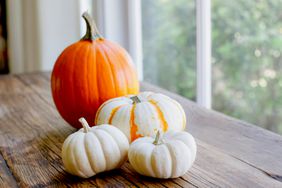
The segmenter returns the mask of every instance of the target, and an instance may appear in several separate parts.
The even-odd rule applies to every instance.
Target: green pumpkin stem
[[[136,96],[134,96],[132,97],[129,98],[134,102],[132,103],[140,103],[142,101]]]
[[[79,121],[82,125],[84,130],[84,133],[86,133],[90,131],[90,127],[86,120],[84,119],[86,118],[81,117],[80,119],[79,117]]]
[[[96,25],[94,21],[91,17],[88,12],[84,12],[82,15],[82,16],[84,19],[86,23],[86,33],[81,40],[90,40],[103,39],[103,38],[99,32]]]
[[[160,132],[159,129],[156,135],[155,139],[153,143],[154,145],[158,145],[159,144],[160,136]]]

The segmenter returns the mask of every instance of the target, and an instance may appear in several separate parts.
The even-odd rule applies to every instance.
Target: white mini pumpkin
[[[131,95],[111,99],[107,101],[98,109],[95,120],[95,124],[104,124],[106,123],[115,125],[118,128],[127,136],[130,142],[140,137],[145,136],[152,136],[156,135],[157,131],[165,132],[169,130],[175,130],[179,131],[184,129],[186,125],[186,117],[183,109],[180,104],[176,101],[164,95],[159,93],[148,92],[144,92],[135,96]]]
[[[136,171],[142,175],[147,176],[158,178],[175,178],[184,175],[189,169],[192,165],[195,160],[197,147],[194,139],[192,135],[187,132],[182,131],[178,132],[174,131],[169,131],[165,133],[161,139],[158,131],[156,138],[148,137],[139,138],[130,145],[128,153],[129,162]]]
[[[88,124],[84,118],[80,118],[79,120],[82,124],[83,128],[76,132],[70,135],[64,142],[62,149],[62,158],[64,166],[67,172],[71,174],[86,178],[93,176],[98,173],[111,170],[120,167],[127,159],[127,154],[129,146],[129,143],[126,137],[120,130],[113,126],[107,124],[96,126],[90,128]]]

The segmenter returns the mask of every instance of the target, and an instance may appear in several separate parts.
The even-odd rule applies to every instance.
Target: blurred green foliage
[[[259,0],[247,1],[243,0],[227,1],[212,0],[212,70],[213,108],[228,115],[253,123],[278,133],[282,134],[282,0]],[[196,91],[196,44],[195,1],[187,0],[179,0],[175,1],[163,0],[142,0],[143,26],[144,76],[145,80],[180,94],[195,101]]]
[[[171,1],[159,0],[142,0],[143,26],[144,74],[144,78],[148,81],[161,86],[170,90],[181,94],[191,99],[195,99],[196,83],[195,81],[196,71],[195,57],[196,53],[195,45],[196,41],[195,13],[194,2],[188,2],[184,0]]]

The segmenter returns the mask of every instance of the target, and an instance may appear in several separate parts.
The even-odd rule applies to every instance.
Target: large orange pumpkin
[[[137,94],[139,90],[139,84],[136,71],[133,65],[132,60],[128,53],[122,47],[115,43],[105,39],[99,34],[94,22],[90,17],[88,13],[85,13],[81,16],[85,19],[87,27],[87,31],[84,37],[79,41],[71,45],[64,50],[58,58],[54,66],[51,78],[51,88],[54,101],[57,108],[62,117],[73,127],[80,128],[81,126],[78,120],[81,117],[85,117],[93,126],[96,112],[100,105],[107,100],[112,98],[129,94]]]

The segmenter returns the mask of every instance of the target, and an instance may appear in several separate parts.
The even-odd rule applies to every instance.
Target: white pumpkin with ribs
[[[184,111],[180,104],[176,101],[164,95],[159,93],[148,92],[144,92],[135,96],[131,95],[111,99],[107,101],[98,109],[95,120],[95,124],[111,124],[115,126],[121,130],[128,138],[130,142],[140,137],[147,136],[152,136],[156,135],[157,131],[165,132],[169,130],[174,130],[179,131],[184,129],[186,125],[186,119]]]
[[[190,168],[194,162],[196,157],[196,153],[197,149],[195,141],[192,135],[187,132],[181,131],[169,131],[162,136],[158,133],[155,139],[151,137],[146,137],[140,138],[135,141],[130,145],[128,153],[129,162],[136,171],[142,175],[158,178],[175,178],[184,175]]]
[[[120,130],[113,126],[105,124],[104,125],[96,126],[90,128],[88,124],[84,118],[80,118],[83,128],[76,132],[70,135],[64,142],[62,149],[62,160],[66,171],[70,173],[81,177],[86,178],[93,176],[100,172],[107,171],[120,167],[127,159],[127,154],[129,146],[129,143],[126,137]]]

